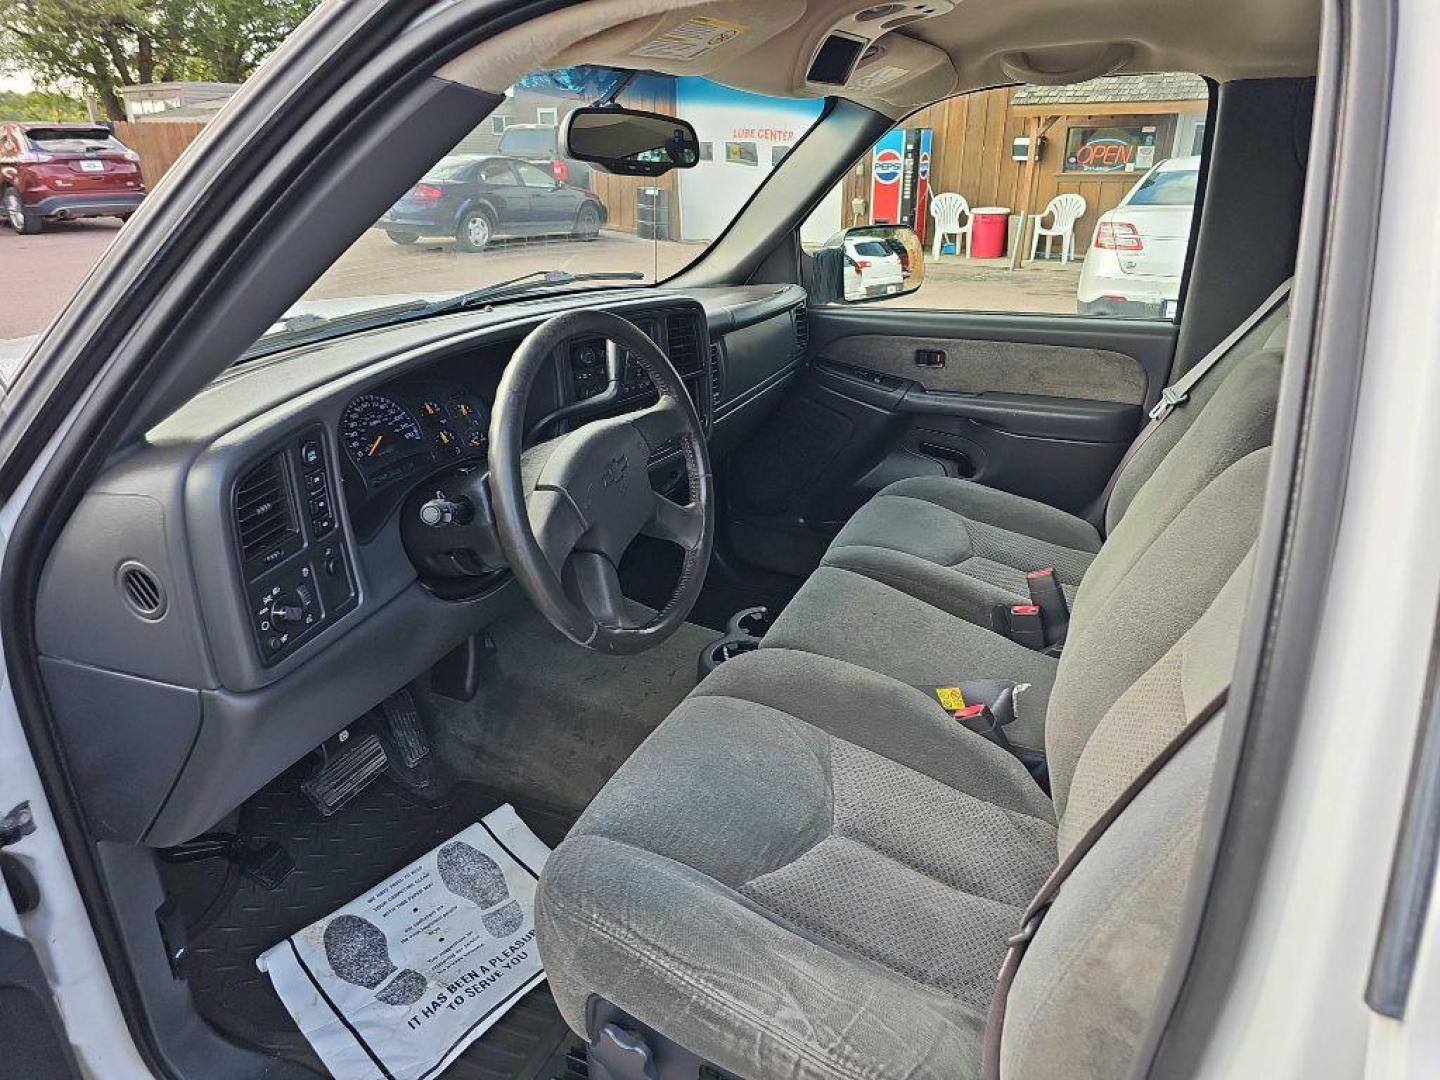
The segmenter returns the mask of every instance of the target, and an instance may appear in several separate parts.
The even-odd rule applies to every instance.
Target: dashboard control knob
[[[277,626],[302,623],[305,613],[304,608],[298,604],[286,603],[278,597],[271,605],[269,613],[271,621]]]
[[[419,509],[419,516],[422,523],[428,526],[437,528],[456,523],[464,524],[468,520],[470,508],[466,502],[448,499],[442,492],[437,492],[435,497],[422,504]]]

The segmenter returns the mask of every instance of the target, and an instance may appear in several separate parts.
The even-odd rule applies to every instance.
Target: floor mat
[[[478,693],[471,702],[457,702],[422,689],[417,695],[438,754],[456,774],[508,790],[520,797],[566,806],[578,812],[696,683],[699,652],[717,636],[705,628],[684,623],[669,639],[642,653],[628,656],[605,655],[573,644],[528,606],[490,627],[497,652],[486,660]]]
[[[509,793],[471,783],[456,783],[438,805],[425,804],[383,778],[366,788],[332,818],[322,818],[299,788],[309,769],[296,767],[251,799],[240,809],[237,830],[244,838],[280,842],[295,860],[296,868],[279,890],[268,890],[229,871],[221,861],[163,866],[167,888],[191,919],[207,921],[193,931],[181,968],[201,1013],[213,1025],[242,1042],[324,1071],[255,961],[259,953],[353,898],[506,801],[512,802],[530,828],[549,845],[559,844],[572,821],[570,814],[516,799]],[[544,985],[529,994],[444,1074],[464,1080],[499,1078],[551,1080],[553,1063],[562,1059],[571,1037]]]

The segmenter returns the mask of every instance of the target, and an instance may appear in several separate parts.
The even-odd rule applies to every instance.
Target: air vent
[[[690,374],[700,371],[702,367],[702,360],[695,318],[688,312],[673,312],[666,319],[668,353],[673,365],[682,374]]]
[[[802,358],[808,354],[810,337],[809,332],[808,314],[806,306],[802,303],[792,310],[797,356]]]
[[[723,368],[722,351],[718,342],[712,342],[710,347],[711,361],[711,373],[710,377],[712,404],[717,405],[721,402],[723,395]]]
[[[235,489],[234,516],[241,557],[248,571],[259,571],[277,563],[299,546],[299,535],[284,466],[285,456],[278,453],[252,469],[241,478]]]
[[[129,607],[137,616],[148,621],[156,621],[164,615],[166,608],[165,592],[157,576],[147,567],[135,561],[128,561],[121,564],[117,574],[117,579],[122,596]]]

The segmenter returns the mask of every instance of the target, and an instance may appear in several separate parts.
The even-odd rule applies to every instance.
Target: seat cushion
[[[1044,717],[1059,662],[1054,658],[1027,648],[955,614],[853,569],[822,565],[778,616],[763,640],[761,653],[773,648],[805,651],[843,660],[914,686],[943,685],[978,679],[998,679],[1028,686],[1016,696],[1016,718],[1007,728],[1007,738],[1026,749],[1044,750]]]
[[[1091,523],[1041,503],[967,481],[945,477],[919,477],[892,483],[865,504],[839,532],[823,559],[825,564],[857,571],[979,625],[988,625],[993,607],[1029,600],[1025,572],[1052,566],[1067,596],[1072,597],[1102,542]]]
[[[745,1077],[973,1076],[978,1072],[980,1036],[1006,936],[1056,860],[1057,832],[1047,799],[1014,757],[960,727],[920,691],[825,657],[769,649],[730,661],[697,688],[622,767],[551,857],[542,876],[536,912],[540,948],[560,1010],[584,1034],[586,1003],[594,992],[720,1066]]]

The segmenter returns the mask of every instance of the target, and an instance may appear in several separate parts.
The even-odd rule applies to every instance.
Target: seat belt
[[[1102,526],[1107,508],[1120,475],[1142,447],[1171,413],[1188,400],[1190,392],[1229,351],[1260,322],[1274,311],[1289,295],[1293,282],[1293,277],[1282,283],[1266,300],[1231,332],[1173,383],[1162,390],[1160,398],[1148,413],[1149,421],[1128,448],[1110,477],[1099,499],[1097,515]]]
[[[1045,881],[1024,912],[1019,932],[1007,939],[1007,949],[987,1016],[982,1047],[981,1080],[1000,1080],[1000,1052],[1008,996],[1023,957],[1063,884],[1115,821],[1149,783],[1225,705],[1229,690],[1228,685],[1204,706],[1130,783],[1107,809],[1081,836],[1071,850]]]

